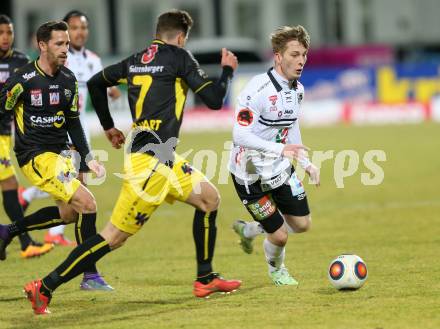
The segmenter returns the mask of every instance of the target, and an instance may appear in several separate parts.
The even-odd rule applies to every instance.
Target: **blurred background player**
[[[69,68],[74,73],[78,83],[78,96],[79,110],[81,114],[80,118],[89,146],[91,141],[87,122],[87,118],[85,114],[88,102],[88,92],[86,83],[93,75],[102,70],[102,66],[101,59],[93,52],[85,48],[89,35],[89,20],[85,13],[77,10],[72,10],[66,14],[63,20],[68,24],[70,41],[68,56],[65,66]],[[46,233],[44,239],[46,243],[52,243],[56,245],[67,246],[76,245],[76,243],[71,241],[64,236],[65,225],[61,225],[52,228]],[[28,204],[34,199],[47,197],[48,195],[34,187],[30,187],[20,195],[24,205]],[[117,87],[108,88],[108,93],[111,99],[117,99],[121,94]],[[80,167],[79,179],[84,185],[84,173],[89,170],[82,161]]]
[[[19,202],[17,194],[18,184],[13,167],[11,163],[10,151],[11,147],[11,133],[12,117],[8,115],[4,117],[0,120],[0,185],[2,190],[3,200],[3,205],[6,213],[12,222],[23,219],[23,210]],[[29,62],[26,55],[12,48],[14,40],[14,29],[13,24],[9,17],[5,15],[0,15],[0,89],[3,87],[6,81],[16,70]],[[38,256],[48,252],[53,248],[53,244],[41,244],[34,241],[27,232],[19,236],[21,247],[21,257],[28,258]]]
[[[298,233],[307,231],[312,223],[306,194],[302,183],[296,174],[290,160],[292,158],[297,159],[299,164],[309,175],[315,184],[319,186],[319,171],[308,159],[302,143],[298,120],[300,113],[300,108],[304,95],[304,88],[298,81],[305,65],[310,42],[310,38],[306,30],[301,25],[290,27],[286,26],[276,30],[271,36],[274,59],[274,67],[267,72],[253,77],[239,95],[236,107],[233,134],[234,147],[231,152],[230,169],[236,191],[243,204],[256,222],[235,221],[233,228],[241,239],[241,244],[245,252],[252,253],[252,241],[255,236],[262,233],[267,233],[263,245],[270,276],[275,285],[297,285],[298,283],[289,273],[284,264],[285,250],[289,232]]]

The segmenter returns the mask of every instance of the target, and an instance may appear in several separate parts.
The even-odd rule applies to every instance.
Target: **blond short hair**
[[[310,45],[310,37],[306,29],[300,25],[296,26],[284,26],[277,29],[273,32],[270,36],[272,47],[274,53],[282,53],[285,51],[287,43],[292,40],[296,40],[302,44],[307,50]]]

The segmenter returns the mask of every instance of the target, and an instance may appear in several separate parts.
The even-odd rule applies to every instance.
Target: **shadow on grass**
[[[25,300],[26,297],[23,295],[24,296],[16,297],[4,298],[0,298],[0,303],[3,302],[9,302],[18,301]]]
[[[77,302],[73,303],[66,302],[51,309],[54,313],[47,316],[34,316],[29,308],[29,315],[21,316],[13,316],[11,329],[31,328],[36,329],[49,327],[56,324],[56,328],[70,328],[74,326],[88,328],[100,328],[104,325],[112,324],[116,329],[119,323],[125,323],[147,318],[156,319],[168,314],[199,310],[216,306],[212,303],[234,302],[234,295],[242,295],[265,287],[248,286],[234,293],[228,294],[214,293],[209,299],[201,298],[196,298],[189,294],[187,296],[174,298],[153,299],[148,297],[137,299],[129,299],[125,300],[121,299],[95,303],[95,300]]]

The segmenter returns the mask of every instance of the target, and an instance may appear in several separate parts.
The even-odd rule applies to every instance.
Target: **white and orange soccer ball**
[[[334,287],[339,290],[349,289],[353,290],[358,289],[363,286],[366,280],[368,275],[367,271],[367,267],[365,263],[359,256],[351,254],[344,254],[339,256],[331,262],[329,268],[328,272],[328,276],[329,280]]]

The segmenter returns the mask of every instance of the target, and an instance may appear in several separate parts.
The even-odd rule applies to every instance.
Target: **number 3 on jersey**
[[[133,78],[133,85],[137,85],[141,86],[140,91],[135,107],[135,119],[137,119],[141,116],[143,107],[143,104],[148,91],[152,83],[153,79],[150,75],[135,75]]]

